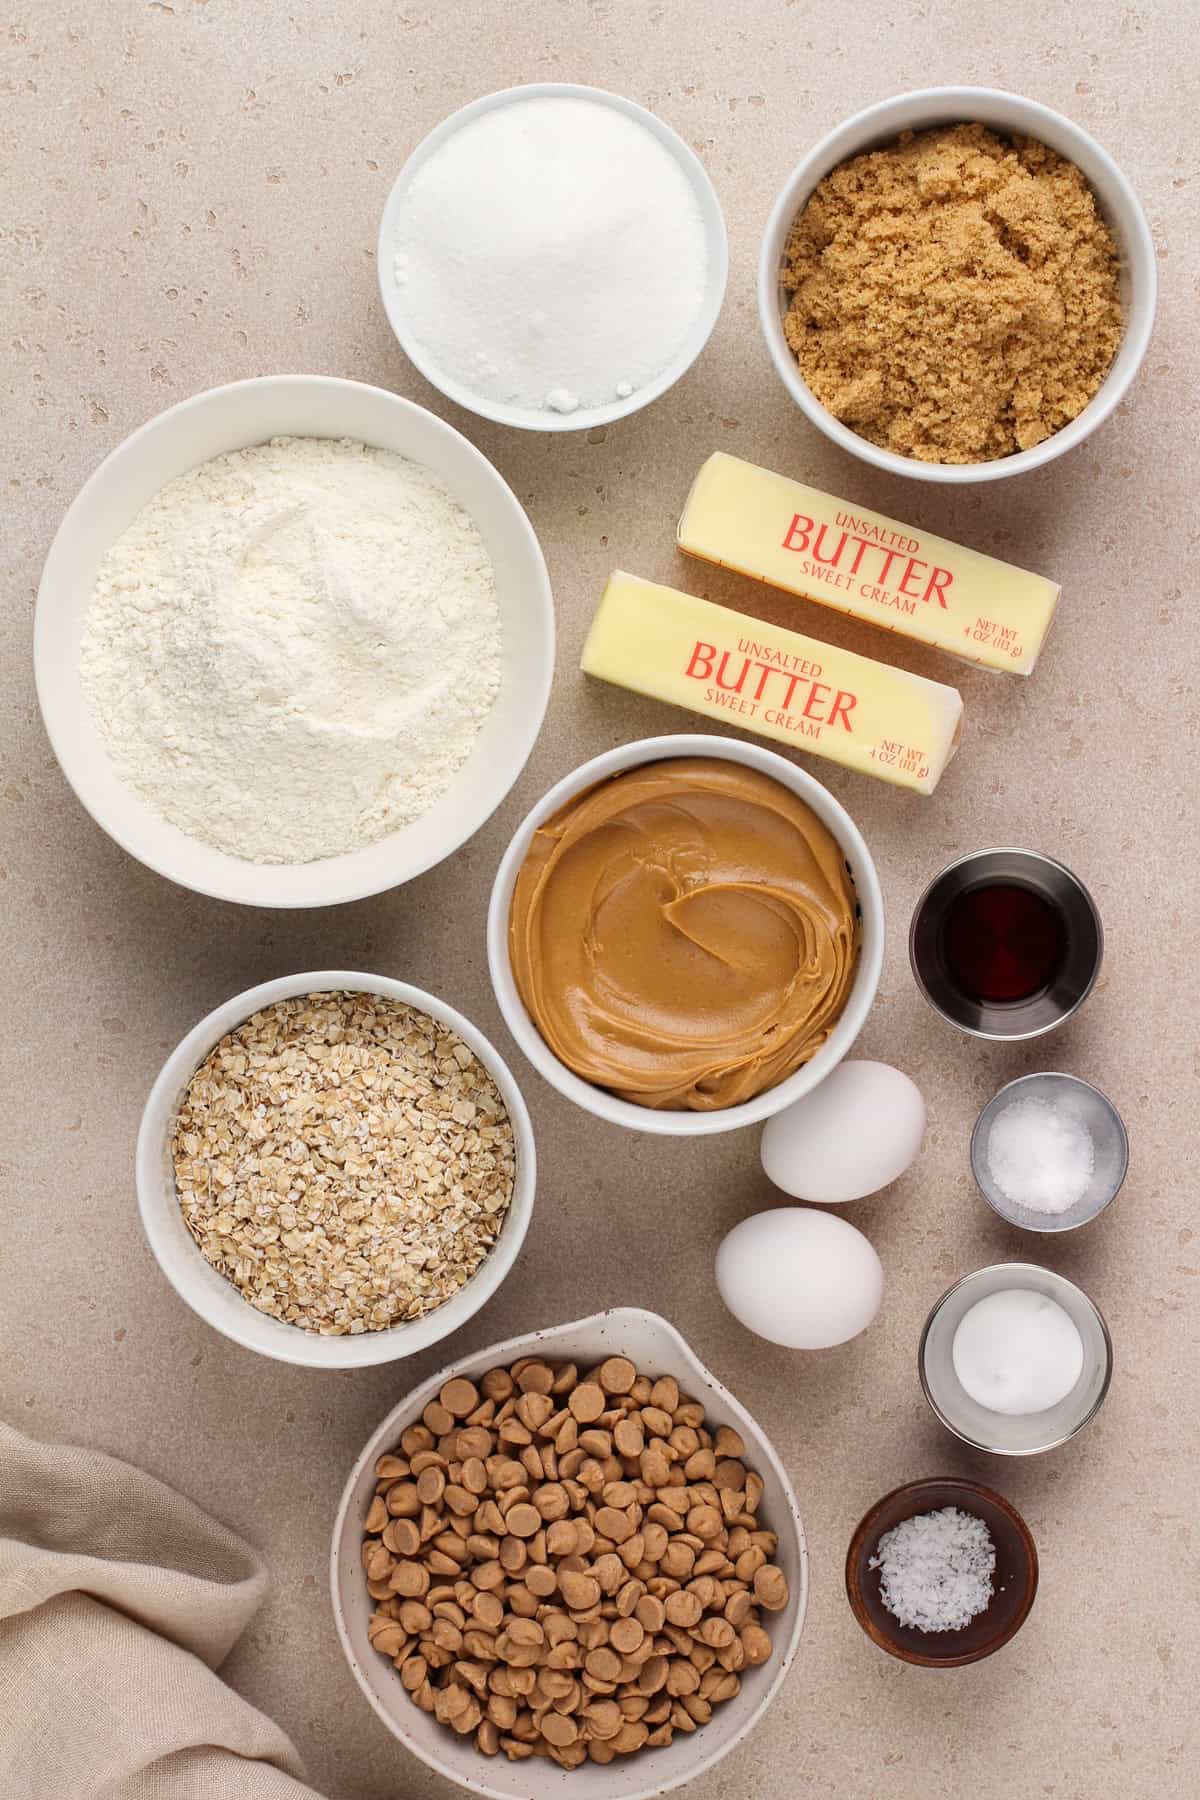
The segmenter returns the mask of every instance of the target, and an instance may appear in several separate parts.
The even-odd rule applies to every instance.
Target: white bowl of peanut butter
[[[876,870],[863,838],[845,810],[816,779],[769,749],[720,736],[684,734],[641,740],[595,757],[554,785],[520,825],[498,869],[489,907],[488,946],[492,982],[505,1021],[526,1057],[554,1088],[593,1115],[632,1130],[693,1137],[755,1125],[812,1090],[851,1050],[875,998],[883,958],[883,904]]]

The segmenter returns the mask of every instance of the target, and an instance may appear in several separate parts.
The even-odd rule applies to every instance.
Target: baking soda
[[[1032,1416],[1051,1410],[1073,1391],[1083,1371],[1085,1356],[1081,1335],[1067,1311],[1048,1296],[1029,1289],[1016,1288],[996,1291],[973,1304],[958,1324],[951,1348],[954,1373],[965,1392],[980,1406],[1007,1416]]]
[[[644,124],[611,106],[586,99],[545,97],[511,102],[475,116],[437,147],[418,168],[399,207],[391,266],[397,304],[414,343],[442,375],[492,402],[565,414],[626,399],[665,370],[682,348],[701,309],[708,272],[707,238],[695,190],[673,154]]]

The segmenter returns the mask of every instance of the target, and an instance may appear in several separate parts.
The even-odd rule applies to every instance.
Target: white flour
[[[263,863],[299,863],[363,847],[428,810],[466,759],[500,688],[500,626],[492,566],[474,523],[433,475],[405,458],[351,441],[283,437],[206,463],[163,487],[108,552],[100,568],[82,643],[80,675],[116,770],[153,806],[184,831],[228,853]]]
[[[702,305],[708,266],[706,233],[695,191],[672,152],[638,120],[593,100],[566,97],[519,100],[483,113],[455,132],[420,165],[403,199],[394,240],[392,270],[401,312],[413,336],[439,370],[485,398],[565,413],[627,397],[664,370],[680,350]]]

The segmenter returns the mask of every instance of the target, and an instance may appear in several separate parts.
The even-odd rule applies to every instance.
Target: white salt
[[[418,168],[397,213],[391,263],[400,309],[411,336],[437,370],[484,399],[563,414],[627,398],[664,371],[683,347],[704,300],[708,269],[707,236],[696,192],[673,152],[638,119],[591,99],[542,97],[511,102],[481,113],[447,138]]]
[[[1034,1212],[1061,1215],[1086,1196],[1095,1167],[1094,1142],[1085,1122],[1064,1108],[1039,1098],[1019,1098],[999,1112],[991,1124],[986,1145],[987,1170],[994,1184],[1007,1199]]]
[[[879,1571],[882,1603],[901,1625],[925,1632],[959,1631],[987,1607],[992,1597],[995,1547],[983,1519],[954,1507],[947,1507],[901,1521],[881,1536],[868,1566]]]

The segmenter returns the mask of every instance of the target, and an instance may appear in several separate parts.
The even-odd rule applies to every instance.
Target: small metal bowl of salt
[[[980,1112],[969,1147],[973,1174],[983,1198],[998,1215],[1024,1231],[1061,1234],[1087,1224],[1107,1208],[1122,1187],[1128,1164],[1128,1137],[1121,1117],[1113,1103],[1095,1087],[1073,1075],[1049,1071],[1024,1076],[1003,1086]]]

